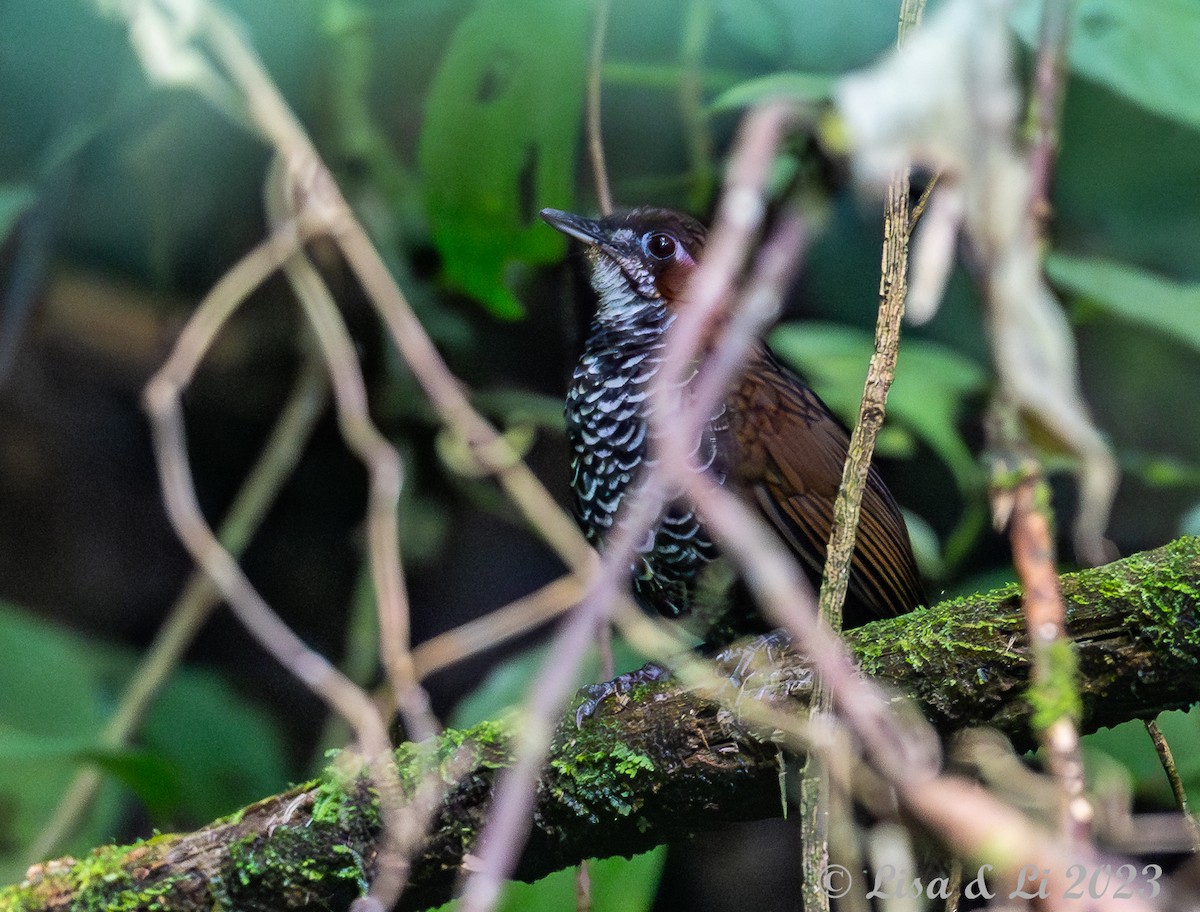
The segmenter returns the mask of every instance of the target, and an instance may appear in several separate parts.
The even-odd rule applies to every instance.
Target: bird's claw
[[[797,663],[795,659],[799,653],[786,631],[776,630],[747,641],[732,645],[713,655],[712,659],[718,671],[739,694],[758,700],[764,700],[771,703],[809,692],[813,683],[813,672],[806,663]]]
[[[781,629],[777,629],[752,639],[733,644],[712,655],[712,661],[734,687],[742,687],[751,676],[762,671],[777,666],[782,658],[792,650],[792,641],[788,633]]]
[[[609,681],[586,685],[579,690],[585,698],[576,710],[575,719],[577,727],[582,727],[584,720],[590,718],[603,703],[611,698],[616,698],[621,706],[628,702],[628,694],[639,686],[663,680],[669,676],[669,672],[664,668],[652,662],[634,671],[620,675]]]

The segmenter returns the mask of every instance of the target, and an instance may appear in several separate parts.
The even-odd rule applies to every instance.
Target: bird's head
[[[544,220],[563,233],[584,243],[591,272],[591,283],[600,298],[600,314],[603,318],[606,309],[616,315],[645,302],[663,304],[672,309],[678,305],[703,248],[706,232],[703,226],[688,215],[671,210],[645,207],[595,220],[554,209],[543,209],[540,214]]]

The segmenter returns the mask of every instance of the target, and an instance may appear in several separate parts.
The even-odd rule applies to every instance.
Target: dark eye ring
[[[677,241],[672,235],[662,232],[656,232],[646,236],[644,243],[647,251],[652,257],[662,260],[670,259],[677,251]]]

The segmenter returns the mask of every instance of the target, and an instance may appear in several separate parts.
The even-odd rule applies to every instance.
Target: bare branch
[[[1044,234],[1044,225],[1051,212],[1050,197],[1053,168],[1059,145],[1059,124],[1065,87],[1065,66],[1070,33],[1070,20],[1075,5],[1073,0],[1047,0],[1043,5],[1034,73],[1034,83],[1031,101],[1031,117],[1034,133],[1029,162],[1031,183],[1029,205],[1029,216],[1037,226],[1039,235]]]
[[[1145,725],[1154,745],[1180,811],[1186,821],[1192,838],[1193,852],[1200,852],[1200,824],[1191,810],[1183,781],[1180,775],[1169,743],[1155,720],[1147,718]]]
[[[401,487],[401,466],[398,451],[380,432],[369,415],[366,388],[352,340],[322,277],[301,250],[284,263],[284,271],[311,325],[332,382],[339,423],[343,438],[368,469],[370,481],[368,505],[368,539],[380,624],[380,651],[397,703],[412,736],[420,741],[435,734],[439,727],[429,709],[428,698],[417,683],[409,650],[409,608],[400,564],[398,522],[398,504]],[[290,184],[286,170],[277,164],[272,170],[265,195],[269,222],[282,225],[291,214],[320,209],[321,202],[310,197],[309,188]]]
[[[876,440],[885,416],[887,395],[894,379],[900,340],[900,331],[908,289],[908,250],[912,227],[909,209],[910,169],[904,168],[894,173],[887,186],[883,227],[884,237],[874,347],[833,510],[833,520],[818,597],[819,615],[835,630],[840,630],[860,514]],[[829,890],[822,890],[829,851],[829,782],[819,756],[812,755],[806,765],[801,782],[801,813],[806,825],[803,866],[804,902],[807,911],[830,909]],[[899,17],[897,45],[902,45],[908,30],[919,25],[925,0],[904,0]],[[823,688],[816,710],[822,713],[830,708],[832,695]]]
[[[750,730],[716,703],[669,678],[645,686],[640,698],[622,708],[610,702],[578,728],[572,711],[559,720],[552,761],[541,768],[533,817],[536,834],[515,873],[530,880],[589,857],[634,853],[728,821],[780,815],[776,742],[771,728]],[[59,912],[77,908],[156,908],[163,912],[210,910],[217,898],[230,908],[345,908],[370,873],[377,832],[370,791],[343,777],[276,795],[193,834],[157,836],[152,842],[34,866],[24,884],[0,890],[0,912]],[[1196,703],[1200,690],[1200,538],[1185,538],[1163,548],[1061,578],[1071,635],[1084,670],[1082,730],[1088,731]],[[1028,747],[1030,706],[1020,697],[1032,667],[1018,591],[1006,586],[987,595],[959,598],[846,633],[858,664],[893,693],[906,692],[943,735],[971,726],[990,725]],[[446,732],[438,752],[449,759],[468,746],[468,772],[450,794],[415,861],[404,909],[436,906],[447,899],[493,800],[496,770],[514,763],[515,732],[490,722],[469,732]],[[1060,874],[1073,860],[1052,837],[978,787],[955,777],[917,781],[909,802],[945,838],[968,850],[984,839],[988,848],[977,861],[991,864],[1036,857],[1039,868],[1058,862]],[[780,709],[800,708],[809,697],[812,675],[804,656],[792,651],[768,674],[763,696],[791,695]],[[1113,838],[1137,850],[1138,820],[1125,817]],[[1173,846],[1188,847],[1190,836],[1178,818],[1169,829]],[[638,758],[637,774],[616,770],[622,758]],[[415,747],[406,744],[398,753],[407,761]],[[1111,901],[1109,908],[1142,908]],[[740,664],[732,650],[727,667]]]
[[[1065,608],[1055,569],[1054,516],[1042,470],[1036,460],[1026,456],[1013,490],[997,490],[996,495],[1013,506],[1010,528],[1014,565],[1025,592],[1024,607],[1034,658],[1030,698],[1038,708],[1032,725],[1046,756],[1047,766],[1059,785],[1059,828],[1067,840],[1086,845],[1095,810],[1084,795],[1084,766],[1077,727],[1079,707],[1075,658],[1066,636]],[[1039,246],[1044,242],[1044,226],[1048,217],[1051,174],[1058,143],[1058,121],[1062,104],[1064,68],[1072,0],[1049,0],[1044,4],[1031,105],[1031,117],[1037,129],[1028,160],[1030,194],[1025,219],[1032,244]],[[1093,540],[1080,551],[1098,561],[1101,528],[1094,530]],[[1029,446],[1023,439],[993,441],[1009,451],[1026,452]],[[990,302],[997,311],[1007,306],[1003,299]],[[998,291],[998,284],[989,282],[984,291]]]
[[[1048,767],[1059,783],[1059,813],[1061,832],[1071,841],[1086,844],[1094,810],[1084,795],[1084,768],[1076,725],[1080,709],[1076,683],[1077,666],[1066,635],[1065,609],[1055,567],[1051,515],[1048,500],[1048,489],[1035,462],[1012,491],[1014,506],[1010,531],[1015,569],[1024,591],[1023,606],[1034,661],[1030,697],[1038,709],[1033,718],[1033,729],[1046,753]]]

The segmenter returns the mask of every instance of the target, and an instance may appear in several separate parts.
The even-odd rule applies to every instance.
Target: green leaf
[[[1189,509],[1188,509],[1180,520],[1179,535],[1200,535],[1200,503],[1196,503]]]
[[[888,419],[908,430],[937,453],[952,471],[961,490],[970,491],[980,482],[980,468],[955,427],[964,399],[984,389],[987,375],[980,366],[947,347],[920,339],[902,344],[895,380],[888,398]],[[804,323],[779,326],[771,336],[771,343],[781,356],[805,375],[834,412],[850,424],[856,416],[873,344],[873,337],[864,331],[833,324]]]
[[[1069,62],[1071,70],[1106,86],[1139,105],[1168,118],[1200,127],[1200,69],[1195,66],[1196,49],[1200,47],[1200,20],[1194,0],[1079,0],[1075,7],[1069,49]],[[1025,0],[1011,18],[1015,29],[1027,46],[1036,46],[1042,3],[1038,0]]]
[[[747,107],[770,99],[785,98],[814,103],[823,102],[830,98],[838,76],[831,74],[803,73],[794,72],[773,74],[739,83],[722,92],[709,105],[709,110],[714,113]]]
[[[78,766],[80,755],[92,745],[102,721],[98,692],[101,686],[72,637],[58,628],[0,604],[0,654],[8,660],[0,663],[0,780],[0,883],[19,879],[30,859],[24,856],[47,821]],[[105,791],[87,830],[80,834],[74,848],[109,837],[118,818],[112,788]]]
[[[666,846],[661,846],[651,851],[628,859],[617,857],[587,862],[591,889],[591,912],[639,912],[652,908],[666,855]],[[576,869],[569,867],[532,884],[513,882],[506,884],[499,907],[502,912],[555,912],[576,908]]]
[[[1153,328],[1200,350],[1200,284],[1181,283],[1127,264],[1104,259],[1073,256],[1061,253],[1051,253],[1046,260],[1046,272],[1054,283],[1086,299],[1109,313],[1130,321]]]
[[[779,60],[785,51],[787,43],[785,12],[775,4],[761,0],[716,0],[714,31],[722,37],[722,41],[741,47],[762,58],[769,60]]]
[[[652,909],[666,856],[667,846],[661,846],[649,852],[629,858],[614,857],[601,860],[589,860],[588,867],[593,912],[641,912]],[[510,882],[505,885],[498,907],[502,912],[560,912],[577,907],[576,882],[576,868],[569,868],[554,873],[532,884]],[[436,912],[455,912],[460,903],[456,900],[440,907]]]
[[[98,766],[134,792],[155,818],[161,818],[172,811],[179,803],[181,795],[180,778],[174,765],[162,757],[145,751],[91,749],[80,752],[78,759]]]
[[[457,29],[430,89],[418,149],[418,160],[425,182],[425,202],[433,237],[442,258],[446,281],[483,302],[494,315],[509,319],[521,317],[525,310],[504,281],[513,263],[547,263],[562,257],[566,241],[535,217],[542,206],[568,206],[571,198],[587,56],[586,44],[591,6],[580,0],[481,0]]]
[[[283,788],[289,778],[281,739],[267,715],[244,700],[217,674],[185,668],[179,670],[155,703],[135,749],[101,747],[99,735],[117,693],[136,665],[135,653],[83,638],[0,604],[0,655],[19,658],[0,667],[0,817],[0,883],[18,879],[29,861],[25,854],[52,813],[69,782],[82,766],[96,765],[110,775],[84,827],[65,849],[74,851],[112,838],[119,815],[120,783],[137,793],[159,824],[174,820],[186,825],[199,824]]]
[[[0,769],[5,764],[39,761],[58,762],[64,759],[73,760],[86,752],[92,743],[91,739],[80,735],[69,735],[58,737],[51,735],[31,732],[9,724],[6,720],[0,719]]]
[[[169,763],[177,776],[179,801],[172,809],[171,819],[187,824],[206,822],[283,788],[289,778],[283,741],[277,726],[266,712],[240,695],[223,677],[211,671],[188,667],[180,670],[157,700],[146,721],[141,739],[146,749]]]

